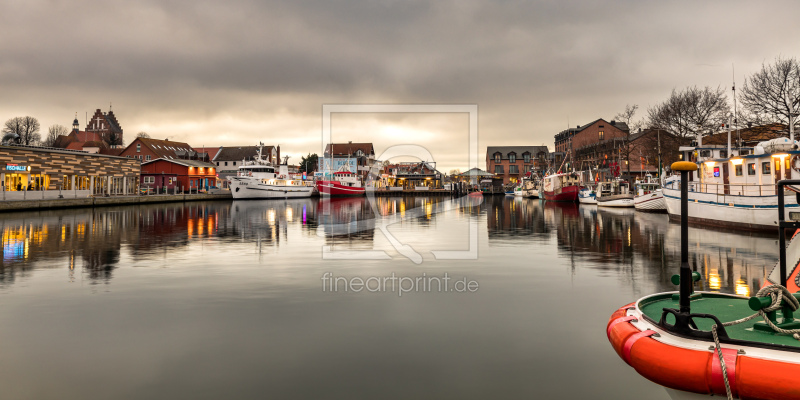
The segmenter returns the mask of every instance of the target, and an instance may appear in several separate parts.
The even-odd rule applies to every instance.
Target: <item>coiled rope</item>
[[[787,334],[791,334],[795,340],[800,340],[800,329],[783,329],[777,326],[768,318],[767,313],[778,310],[782,307],[783,300],[787,299],[787,304],[792,311],[796,311],[800,306],[800,302],[783,286],[778,284],[774,284],[762,288],[757,292],[756,297],[766,297],[768,294],[772,299],[772,303],[767,307],[761,309],[752,315],[733,321],[723,323],[722,326],[730,326],[742,323],[753,319],[760,315],[764,318],[765,323],[778,333]],[[720,363],[728,400],[733,400],[732,393],[728,379],[726,367],[717,332],[717,324],[713,324],[711,332],[715,343],[715,347]]]

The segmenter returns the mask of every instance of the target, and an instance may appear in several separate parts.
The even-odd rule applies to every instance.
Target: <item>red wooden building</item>
[[[141,183],[142,187],[150,187],[156,190],[164,188],[171,191],[176,187],[178,191],[188,191],[205,190],[215,187],[216,177],[216,166],[212,164],[198,160],[172,159],[159,158],[151,161],[145,162],[141,165]]]

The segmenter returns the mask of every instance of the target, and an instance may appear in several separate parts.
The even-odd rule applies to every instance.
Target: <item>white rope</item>
[[[768,294],[772,299],[770,306],[761,309],[754,314],[734,321],[727,322],[722,324],[724,326],[730,326],[742,323],[753,319],[758,316],[762,316],[766,324],[779,333],[792,335],[794,339],[800,340],[800,329],[793,329],[789,330],[778,327],[768,318],[767,313],[777,310],[782,307],[783,300],[786,299],[787,305],[795,312],[800,306],[800,302],[782,285],[775,284],[764,287],[757,292],[756,297],[766,297]],[[714,324],[711,329],[715,345],[715,349],[720,362],[722,372],[728,400],[733,400],[732,393],[727,374],[727,370],[717,332],[718,324]]]

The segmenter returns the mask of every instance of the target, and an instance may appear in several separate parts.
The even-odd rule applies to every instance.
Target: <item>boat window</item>
[[[741,164],[737,165],[735,165],[735,176],[742,176],[743,174],[743,169]]]
[[[727,150],[719,150],[720,158],[726,158],[728,157],[728,153]]]
[[[749,163],[748,166],[748,175],[756,175],[756,170],[755,163]]]
[[[762,162],[762,174],[767,175],[771,174],[771,163],[767,161],[768,162]]]

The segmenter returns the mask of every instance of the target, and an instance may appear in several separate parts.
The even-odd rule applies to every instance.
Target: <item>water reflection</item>
[[[510,240],[547,239],[552,231],[551,226],[545,222],[545,216],[539,200],[507,196],[490,196],[486,200],[488,206],[487,217],[487,228],[489,240]]]

